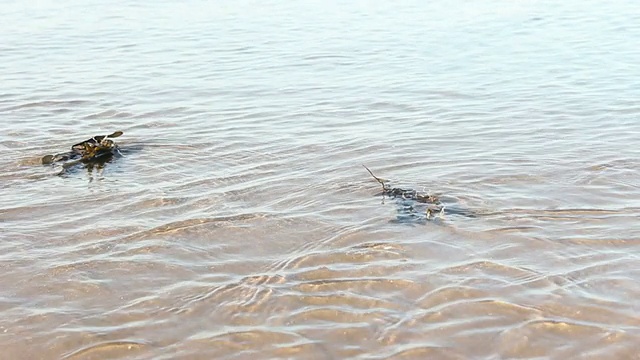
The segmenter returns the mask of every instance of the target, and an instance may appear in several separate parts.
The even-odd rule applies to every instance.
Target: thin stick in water
[[[388,188],[384,182],[384,180],[375,176],[371,170],[367,167],[364,165],[362,165],[370,174],[374,179],[382,185],[383,191],[387,191],[388,189]]]

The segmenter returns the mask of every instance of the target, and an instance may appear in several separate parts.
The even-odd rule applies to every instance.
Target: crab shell
[[[71,151],[64,153],[53,155],[47,155],[42,158],[42,164],[51,164],[57,162],[78,159],[81,161],[86,162],[102,157],[109,154],[113,154],[113,151],[119,149],[115,143],[110,137],[117,137],[123,134],[120,130],[110,135],[95,136],[85,141],[76,144],[71,147]]]

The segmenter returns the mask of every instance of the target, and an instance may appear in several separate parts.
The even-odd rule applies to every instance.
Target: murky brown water
[[[250,358],[361,359],[640,358],[640,105],[640,47],[640,7],[634,2],[536,2],[490,1],[397,4],[379,1],[332,5],[321,2],[124,2],[46,2],[4,4],[0,17],[0,170],[0,359],[241,359]],[[119,142],[124,155],[101,168],[79,169],[57,177],[58,167],[39,165],[39,158],[92,136],[123,129]],[[434,220],[407,215],[404,202],[379,197],[380,188],[360,164],[398,185],[442,195],[450,213]]]

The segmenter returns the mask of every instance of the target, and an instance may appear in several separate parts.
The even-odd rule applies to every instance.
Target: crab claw
[[[111,134],[106,136],[108,138],[115,138],[120,136],[124,134],[123,133],[122,131],[117,131]]]
[[[55,156],[53,155],[47,155],[43,157],[42,158],[42,164],[46,165],[51,164],[54,162]]]

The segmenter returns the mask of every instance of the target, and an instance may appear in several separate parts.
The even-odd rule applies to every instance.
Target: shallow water
[[[162,359],[261,358],[359,359],[640,358],[640,225],[640,85],[640,47],[640,7],[634,2],[473,1],[395,4],[381,1],[328,4],[319,1],[289,2],[101,2],[46,2],[3,4],[0,67],[0,238],[0,359]],[[123,129],[119,142],[124,156],[100,168],[78,169],[57,177],[58,168],[38,164],[43,155],[63,151],[82,139]],[[395,185],[441,195],[449,208],[465,210],[431,220],[404,215],[403,201],[381,198],[379,185],[360,165],[364,164]]]

